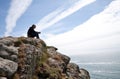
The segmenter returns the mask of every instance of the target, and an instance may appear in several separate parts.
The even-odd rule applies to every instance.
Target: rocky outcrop
[[[70,63],[70,57],[69,57],[58,52],[56,47],[51,46],[47,46],[43,40],[39,39],[30,38],[22,37],[14,38],[16,37],[6,37],[4,38],[0,38],[0,79],[90,79],[89,72],[84,69],[79,69],[79,66],[74,63]]]

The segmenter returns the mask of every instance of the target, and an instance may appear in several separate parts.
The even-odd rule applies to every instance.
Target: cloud
[[[8,13],[7,17],[6,18],[6,29],[5,36],[8,36],[12,31],[16,25],[17,20],[19,19],[29,6],[32,2],[32,0],[12,0]]]
[[[39,30],[43,30],[53,25],[59,21],[63,19],[77,11],[83,7],[95,1],[96,0],[78,0],[76,3],[76,0],[75,0],[75,4],[74,2],[73,5],[66,9],[67,8],[62,8],[58,9],[55,11],[54,11],[46,16],[35,25],[39,26],[36,28]]]
[[[62,11],[63,11],[63,8],[61,8],[57,9],[56,11],[54,11],[43,18],[35,25],[37,25],[37,29],[40,30],[42,30],[49,27],[48,24],[49,22],[50,24],[50,21],[54,19],[56,16],[57,15]]]
[[[54,37],[49,38],[44,41],[46,41],[48,45],[53,45],[59,48],[59,51],[65,54],[69,54],[67,55],[74,54],[86,54],[96,53],[116,52],[120,52],[120,26],[119,28],[120,22],[120,7],[119,9],[120,4],[120,0],[115,0],[110,3],[101,13],[97,14],[92,17],[86,22],[81,25],[80,25],[76,27],[72,30],[68,32],[61,34],[57,35]]]

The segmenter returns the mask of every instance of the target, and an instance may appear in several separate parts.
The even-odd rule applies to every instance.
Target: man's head
[[[35,29],[36,27],[35,23],[34,25],[33,23],[32,28]]]

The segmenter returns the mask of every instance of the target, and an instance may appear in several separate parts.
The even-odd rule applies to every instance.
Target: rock
[[[65,55],[62,54],[60,55],[61,59],[66,63],[64,64],[68,64],[70,60],[70,57],[69,57]]]
[[[53,55],[57,54],[57,53],[56,49],[58,49],[52,46],[47,46],[47,51],[51,56],[55,56]]]
[[[57,52],[58,49],[52,46],[48,46],[50,47],[47,47],[47,51],[51,56],[51,57],[55,59],[59,59],[63,61],[64,63],[68,64],[70,60],[71,59],[67,56]]]
[[[90,79],[90,76],[88,71],[84,69],[80,69],[80,76],[84,79]]]
[[[16,69],[17,71],[18,64],[12,61],[5,59],[4,59],[0,57],[0,74],[3,74],[3,76],[8,76],[8,77],[12,75],[14,72],[15,74]]]
[[[4,44],[0,43],[0,56],[6,59],[9,59],[14,61],[15,60],[16,62],[18,53],[18,48],[11,46],[7,46]],[[13,55],[15,56],[12,56]],[[15,57],[16,57],[16,58],[15,59]]]
[[[12,46],[13,45],[13,41],[14,42],[18,39],[10,36],[8,37],[0,38],[0,43],[1,43],[7,46]]]
[[[18,51],[16,47],[10,46],[6,46],[5,44],[1,44],[0,42],[0,50],[3,50],[9,52],[11,54],[16,54],[17,56],[18,52]]]
[[[18,57],[16,56],[18,55],[11,55],[10,58],[11,56],[11,60],[17,62]]]
[[[8,57],[9,59],[9,53],[4,50],[0,50],[0,56],[7,59]]]
[[[73,77],[71,78],[75,79],[81,79],[81,77],[79,75],[80,71],[79,70],[79,66],[74,63],[70,63],[67,65],[67,69],[66,72],[69,78]]]
[[[84,69],[79,69],[79,67],[78,65],[74,63],[70,63],[70,57],[69,57],[58,52],[58,48],[57,48],[53,46],[47,46],[43,40],[39,39],[30,38],[22,37],[6,37],[4,38],[0,38],[0,79],[5,79],[3,78],[10,79],[90,79],[89,72]]]

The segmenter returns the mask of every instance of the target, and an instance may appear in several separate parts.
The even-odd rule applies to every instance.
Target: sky
[[[12,36],[14,37],[27,36],[26,34],[28,29],[32,24],[36,24],[37,28],[35,30],[41,32],[40,37],[40,38],[44,40],[48,46],[54,46],[58,48],[58,51],[64,54],[69,55],[75,55],[96,54],[116,53],[120,53],[120,0],[0,0],[0,37]]]

